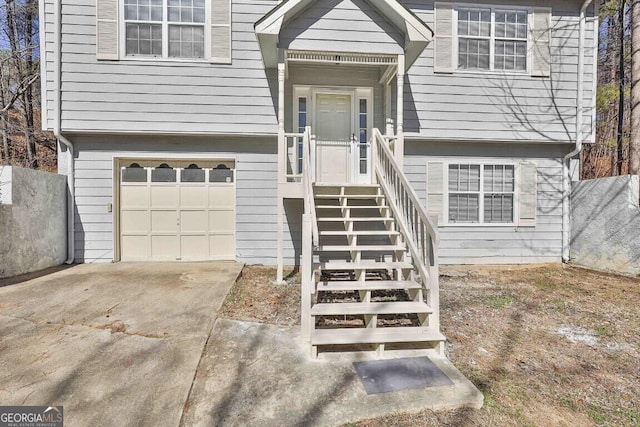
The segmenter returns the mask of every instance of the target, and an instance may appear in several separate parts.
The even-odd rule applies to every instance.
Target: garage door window
[[[214,169],[210,170],[210,182],[225,182],[230,183],[234,182],[233,171],[226,166],[221,164]]]
[[[151,179],[152,182],[176,182],[176,171],[172,167],[165,163],[152,170],[152,174]]]
[[[122,168],[122,182],[147,182],[147,173],[146,169],[142,167],[137,163],[133,163],[128,167]]]
[[[196,164],[191,163],[186,169],[181,170],[181,182],[205,182],[205,171]]]

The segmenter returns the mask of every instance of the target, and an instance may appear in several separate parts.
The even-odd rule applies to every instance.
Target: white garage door
[[[120,163],[120,260],[125,261],[166,261],[235,260],[235,188],[234,163],[229,161],[147,161],[133,160]]]

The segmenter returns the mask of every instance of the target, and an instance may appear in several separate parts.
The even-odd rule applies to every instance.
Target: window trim
[[[161,22],[155,21],[125,21],[125,0],[118,0],[119,9],[118,14],[119,36],[119,59],[126,61],[168,62],[207,63],[211,63],[211,16],[212,0],[205,0],[205,19],[203,23],[173,23],[170,25],[204,26],[204,54],[203,58],[193,58],[169,57],[169,42],[168,38],[169,34],[168,7],[168,0],[162,0],[163,14],[163,19]],[[162,56],[130,56],[126,54],[126,23],[143,23],[160,24],[162,28]]]
[[[514,161],[505,161],[498,159],[488,159],[480,161],[476,160],[457,159],[453,161],[443,161],[444,167],[444,174],[443,205],[444,217],[439,226],[452,227],[518,227],[518,223],[519,213],[518,209],[519,203],[520,178],[519,163]],[[450,192],[448,182],[449,165],[476,165],[480,166],[480,178],[479,203],[478,222],[449,222],[449,198]],[[509,166],[513,166],[514,170],[513,212],[512,217],[512,221],[507,223],[489,222],[484,222],[484,198],[485,194],[484,187],[484,165]],[[466,193],[461,191],[456,193]]]
[[[533,7],[490,4],[458,3],[453,3],[453,10],[452,49],[452,56],[454,63],[453,73],[471,74],[516,75],[531,75],[532,67],[532,60],[531,49],[533,45],[532,34]],[[491,9],[490,58],[490,70],[474,69],[465,69],[459,68],[458,60],[459,48],[458,17],[459,9],[466,9],[464,8],[479,9]],[[495,14],[496,10],[505,11],[527,11],[527,65],[526,70],[506,70],[494,69],[495,47]]]
[[[313,131],[316,112],[315,108],[316,104],[316,94],[350,94],[352,103],[351,122],[352,133],[356,134],[356,128],[359,128],[359,101],[364,98],[367,102],[367,132],[369,140],[372,134],[375,121],[374,88],[365,86],[321,86],[299,85],[295,84],[292,86],[291,105],[291,131],[297,133],[299,128],[299,98],[306,98],[306,116],[307,126],[311,126]],[[369,182],[373,174],[373,167],[371,146],[370,141],[367,146],[367,163],[368,161],[367,173],[363,174],[360,173],[360,158],[359,153],[352,153],[352,162],[350,165],[350,171],[357,171],[356,182]],[[315,168],[315,150],[312,150],[312,168]],[[293,159],[299,161],[302,159]]]

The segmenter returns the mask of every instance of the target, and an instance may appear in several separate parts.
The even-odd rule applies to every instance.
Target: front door
[[[316,163],[316,181],[323,183],[344,183],[351,182],[352,178],[351,174],[353,135],[352,110],[352,95],[348,93],[316,93],[315,107]]]

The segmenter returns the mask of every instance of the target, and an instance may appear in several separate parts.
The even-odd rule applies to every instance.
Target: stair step
[[[337,199],[341,198],[354,199],[381,199],[385,197],[384,195],[370,194],[315,194],[314,197],[316,199]]]
[[[371,236],[384,236],[397,235],[401,234],[397,231],[385,230],[359,230],[355,231],[339,230],[322,230],[318,232],[322,236],[344,236],[355,235],[360,236],[364,235]]]
[[[348,315],[371,314],[401,314],[424,313],[431,313],[432,309],[424,302],[403,301],[395,301],[393,302],[368,302],[346,303],[319,303],[314,305],[309,313],[313,316],[324,315]]]
[[[398,269],[413,269],[413,264],[406,262],[356,262],[334,261],[329,262],[323,262],[319,264],[320,270],[328,271],[345,270],[375,270]]]
[[[345,221],[360,222],[389,222],[394,220],[393,218],[375,217],[351,217],[347,218],[341,217],[319,217],[316,221],[327,222]]]
[[[348,183],[342,184],[320,183],[314,183],[313,186],[315,188],[379,188],[379,184],[354,184]]]
[[[423,287],[418,283],[411,280],[396,281],[394,280],[373,280],[369,281],[321,281],[317,283],[317,291],[344,291],[367,290],[383,290],[406,289],[420,289]]]
[[[343,245],[324,245],[318,247],[318,251],[323,252],[353,252],[358,251],[362,252],[373,251],[377,252],[380,251],[405,251],[406,247],[402,245],[359,245],[355,246]]]
[[[383,210],[387,210],[390,208],[387,206],[383,206],[373,205],[369,206],[355,205],[349,205],[345,206],[337,205],[316,205],[316,209],[355,209],[353,210],[367,209],[371,210],[374,209]]]
[[[386,327],[384,328],[351,328],[329,329],[317,329],[312,332],[311,343],[313,345],[350,344],[364,343],[369,344],[412,342],[439,342],[447,340],[441,333],[429,327]]]

